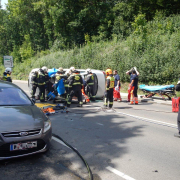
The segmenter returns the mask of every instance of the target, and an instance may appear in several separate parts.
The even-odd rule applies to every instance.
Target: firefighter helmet
[[[61,72],[63,72],[63,68],[61,67],[59,67],[58,71]]]
[[[106,75],[108,76],[113,73],[112,72],[112,71],[109,67],[106,71]]]
[[[90,68],[86,69],[87,74],[88,74],[92,72]]]
[[[70,70],[73,71],[75,70],[75,67],[70,67]]]
[[[44,65],[41,69],[45,72],[49,71],[47,70],[49,69],[45,66]]]
[[[6,74],[7,73],[11,73],[12,71],[12,69],[8,67],[8,68],[5,69]]]

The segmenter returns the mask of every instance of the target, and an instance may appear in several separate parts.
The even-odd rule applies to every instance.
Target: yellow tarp
[[[56,106],[56,104],[44,103],[35,103],[36,106],[42,109],[42,108],[46,108]]]

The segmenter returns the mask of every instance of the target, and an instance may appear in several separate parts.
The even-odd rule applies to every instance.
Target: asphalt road
[[[140,102],[139,105],[129,105],[125,101],[126,97],[123,97],[124,102],[114,102],[114,111],[105,111],[101,108],[104,102],[100,101],[84,105],[83,108],[78,108],[73,103],[69,113],[59,113],[50,116],[52,123],[53,133],[58,135],[71,145],[78,150],[90,166],[95,180],[121,180],[125,179],[130,180],[136,179],[137,180],[179,180],[180,172],[180,165],[179,161],[180,157],[180,139],[173,136],[177,131],[176,118],[177,120],[177,113],[173,113],[170,102],[160,101],[156,101]],[[84,165],[78,156],[72,150],[67,147],[60,141],[53,137],[51,149],[46,153],[0,163],[0,179],[4,179],[8,180],[15,179],[19,180],[24,179],[29,180],[33,179],[44,180],[71,180],[88,179],[88,174]],[[28,93],[27,83],[14,82]]]

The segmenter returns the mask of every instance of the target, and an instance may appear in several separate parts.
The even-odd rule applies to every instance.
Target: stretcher
[[[168,97],[169,100],[171,100],[171,97],[176,95],[175,92],[175,86],[173,85],[164,85],[150,86],[142,84],[143,85],[139,85],[139,89],[145,93],[145,95],[140,97],[142,98],[146,98],[153,97],[155,95],[159,96],[165,100],[165,97]]]

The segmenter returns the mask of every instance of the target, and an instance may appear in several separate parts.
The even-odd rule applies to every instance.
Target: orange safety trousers
[[[138,97],[134,97],[134,86],[130,88],[130,104],[138,104]]]

